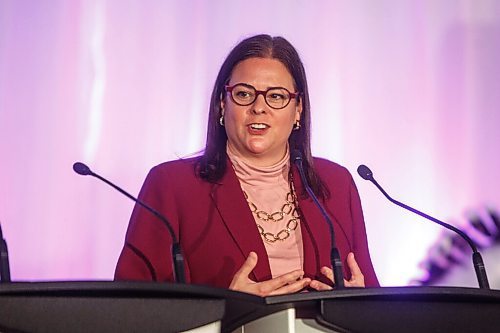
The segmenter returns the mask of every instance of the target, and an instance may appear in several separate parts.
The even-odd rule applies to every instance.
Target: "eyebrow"
[[[250,84],[245,82],[237,82],[239,83],[235,83],[231,86],[234,86],[240,84],[248,86],[260,91],[266,91],[272,89],[285,89],[289,91],[294,93],[296,92],[296,88],[295,87],[291,89],[288,88],[284,86],[269,86],[264,90],[257,89],[257,88]]]

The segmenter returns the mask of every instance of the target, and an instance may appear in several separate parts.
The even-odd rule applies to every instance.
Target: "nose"
[[[265,96],[266,95],[258,93],[260,94],[257,94],[256,98],[253,104],[252,105],[252,112],[255,114],[260,114],[265,113],[267,108],[267,104],[265,100]]]

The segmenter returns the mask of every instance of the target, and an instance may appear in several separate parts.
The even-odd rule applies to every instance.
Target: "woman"
[[[334,221],[336,240],[343,261],[346,286],[379,286],[369,255],[365,229],[359,196],[351,176],[346,169],[332,162],[312,157],[310,147],[310,106],[305,71],[297,52],[289,42],[282,38],[259,35],[241,41],[230,53],[222,65],[213,89],[209,114],[207,141],[204,153],[201,157],[164,163],[151,169],[140,193],[140,199],[166,216],[180,240],[186,263],[187,282],[233,289],[263,296],[296,292],[304,289],[329,290],[334,282],[329,257],[331,245],[328,227],[318,209],[306,194],[298,173],[290,161],[290,149],[298,149],[303,154],[307,181]],[[140,206],[136,206],[132,214],[125,244],[117,265],[115,278],[119,280],[140,280],[173,281],[170,254],[171,239],[164,225]]]

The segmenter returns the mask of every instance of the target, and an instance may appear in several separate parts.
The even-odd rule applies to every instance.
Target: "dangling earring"
[[[299,130],[301,126],[300,123],[300,122],[301,121],[297,120],[294,125],[293,128],[293,130]]]
[[[221,115],[220,119],[219,120],[220,125],[223,127],[224,127],[224,115]]]

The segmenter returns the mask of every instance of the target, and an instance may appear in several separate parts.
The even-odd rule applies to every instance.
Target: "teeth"
[[[254,129],[264,129],[268,126],[267,125],[259,123],[255,123],[257,124],[251,124],[250,127]]]

